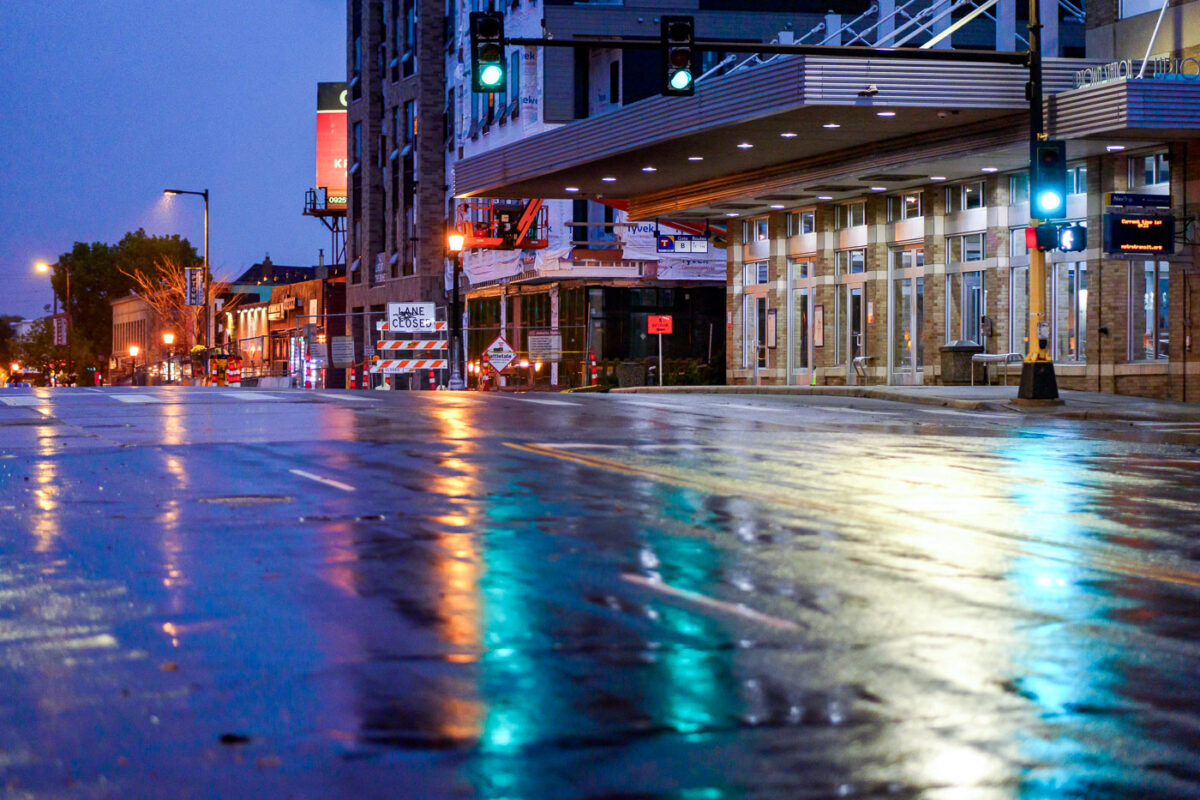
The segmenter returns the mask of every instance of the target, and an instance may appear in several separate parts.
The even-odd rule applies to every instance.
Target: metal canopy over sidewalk
[[[616,111],[580,121],[465,159],[455,166],[454,191],[458,197],[628,198],[633,219],[664,215],[701,218],[732,212],[759,213],[774,203],[798,204],[829,196],[836,200],[861,194],[876,185],[894,191],[929,182],[931,163],[947,180],[978,174],[978,153],[989,153],[989,165],[1008,171],[1028,165],[1028,138],[1024,123],[1026,69],[1012,65],[796,55],[710,81],[690,98],[652,97]],[[1045,59],[1045,84],[1050,93],[1070,89],[1075,71],[1096,62],[1077,59]],[[1103,142],[1072,143],[1072,158],[1103,151]]]

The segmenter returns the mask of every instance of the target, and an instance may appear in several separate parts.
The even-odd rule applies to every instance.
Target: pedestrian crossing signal
[[[694,19],[690,16],[662,16],[661,21],[661,37],[660,41],[662,78],[661,93],[668,96],[692,96],[695,90],[695,71],[698,61],[694,44]]]
[[[502,92],[506,90],[506,67],[504,47],[504,29],[503,14],[498,12],[472,12],[469,17],[472,75],[472,87],[474,92],[489,93]]]

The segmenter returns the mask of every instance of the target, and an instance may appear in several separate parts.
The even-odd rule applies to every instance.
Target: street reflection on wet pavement
[[[1200,796],[1200,514],[1200,436],[1000,415],[939,415],[878,402],[832,404],[794,399],[732,403],[699,397],[512,396],[436,393],[264,393],[253,402],[214,392],[146,389],[151,400],[115,403],[108,393],[32,392],[28,404],[0,406],[0,681],[0,772],[13,796],[132,797],[698,798],[911,797],[949,798],[1190,797]]]

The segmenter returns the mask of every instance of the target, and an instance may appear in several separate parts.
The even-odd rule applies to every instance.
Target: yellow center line
[[[770,494],[744,485],[732,490],[727,482],[668,466],[650,467],[627,464],[605,458],[568,451],[533,443],[502,442],[506,447],[531,454],[701,492],[716,496],[755,500],[764,504],[791,508],[810,516],[820,514],[843,523],[855,521],[880,529],[895,526],[894,511],[886,508],[872,508],[862,502],[849,506],[823,502],[806,495],[801,502],[783,493]],[[1046,541],[1001,531],[990,531],[947,524],[939,519],[924,517],[922,521],[926,533],[959,536],[966,534],[987,540],[1009,555],[1040,559],[1093,570],[1200,588],[1200,573],[1140,563],[1067,544]],[[1049,546],[1069,553],[1057,556],[1042,552]]]

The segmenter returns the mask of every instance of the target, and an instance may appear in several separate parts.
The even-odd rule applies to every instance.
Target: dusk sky
[[[52,298],[48,280],[33,271],[36,260],[54,261],[77,241],[115,243],[127,232],[141,227],[151,234],[178,233],[203,249],[203,200],[198,197],[163,198],[163,188],[210,190],[210,257],[217,278],[230,278],[268,253],[276,264],[313,265],[323,247],[329,260],[330,236],[320,221],[301,215],[305,191],[314,185],[317,82],[345,80],[345,1],[337,0],[6,0],[0,4],[0,70],[4,76],[0,89],[0,271],[7,287],[0,299],[0,313],[39,317]]]

